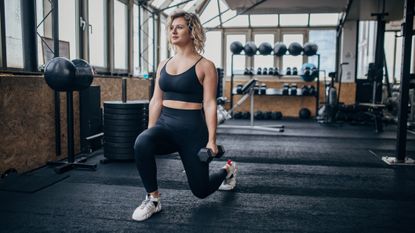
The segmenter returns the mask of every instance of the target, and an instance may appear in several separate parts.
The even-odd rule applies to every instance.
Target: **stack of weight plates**
[[[110,101],[104,102],[104,155],[107,159],[114,160],[130,160],[134,158],[134,149],[133,149],[135,140],[138,135],[147,128],[148,122],[148,109],[149,101],[130,101],[124,103],[120,101]]]

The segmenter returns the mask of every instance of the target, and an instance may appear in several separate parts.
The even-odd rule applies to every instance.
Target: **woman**
[[[167,28],[170,44],[175,51],[175,56],[160,63],[156,74],[155,89],[149,107],[149,121],[148,128],[137,137],[134,147],[136,164],[144,186],[148,194],[140,206],[135,209],[132,218],[138,221],[145,220],[161,210],[160,197],[157,184],[155,155],[179,152],[187,177],[191,191],[197,198],[204,198],[219,189],[224,190],[232,190],[236,184],[236,164],[229,160],[225,166],[216,173],[209,176],[209,165],[200,161],[197,156],[198,151],[204,147],[209,148],[216,154],[218,150],[216,143],[216,129],[217,123],[216,100],[217,74],[214,64],[202,56],[205,39],[205,33],[198,17],[194,14],[179,10],[173,13],[168,17]]]

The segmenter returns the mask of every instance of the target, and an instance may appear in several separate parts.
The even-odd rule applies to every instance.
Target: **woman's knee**
[[[152,139],[151,141],[150,135],[147,134],[143,132],[143,133],[138,136],[137,137],[134,144],[134,150],[135,158],[136,160],[141,158],[146,155],[150,153],[151,144],[153,141]]]
[[[199,187],[195,186],[193,186],[191,185],[190,187],[193,194],[195,196],[198,198],[203,199],[210,195],[210,194],[207,187],[201,187],[199,184]]]

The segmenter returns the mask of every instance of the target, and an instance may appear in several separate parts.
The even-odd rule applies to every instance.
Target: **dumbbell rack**
[[[233,86],[234,81],[234,77],[235,75],[233,67],[234,67],[234,56],[248,56],[246,55],[242,53],[243,54],[232,54],[231,57],[231,70],[230,91],[230,108],[232,109],[234,104],[233,102],[233,98],[235,94],[233,92],[234,84]],[[316,94],[315,96],[316,100],[315,111],[316,115],[317,115],[320,103],[319,95],[320,89],[320,76],[318,71],[318,73],[316,83],[317,83],[316,88]],[[316,53],[318,54],[312,56],[317,56],[317,70],[320,71],[320,54]],[[250,112],[251,118],[253,118],[253,96],[255,95],[252,95],[251,100],[251,107]],[[271,53],[270,55],[266,55],[254,54],[254,56],[273,56],[275,55]],[[252,80],[252,76],[256,76],[254,75],[249,75]],[[283,56],[290,55],[291,54],[287,54]],[[250,124],[253,125],[253,122]],[[307,55],[303,55],[301,56],[305,56]],[[253,121],[252,119],[250,120]]]

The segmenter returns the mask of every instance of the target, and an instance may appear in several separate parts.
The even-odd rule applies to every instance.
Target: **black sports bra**
[[[174,75],[168,74],[166,70],[166,66],[171,57],[160,71],[159,86],[164,93],[163,100],[175,100],[188,102],[201,103],[203,102],[203,87],[200,83],[197,76],[195,66],[204,57],[201,57],[194,65],[184,72],[180,74]]]

